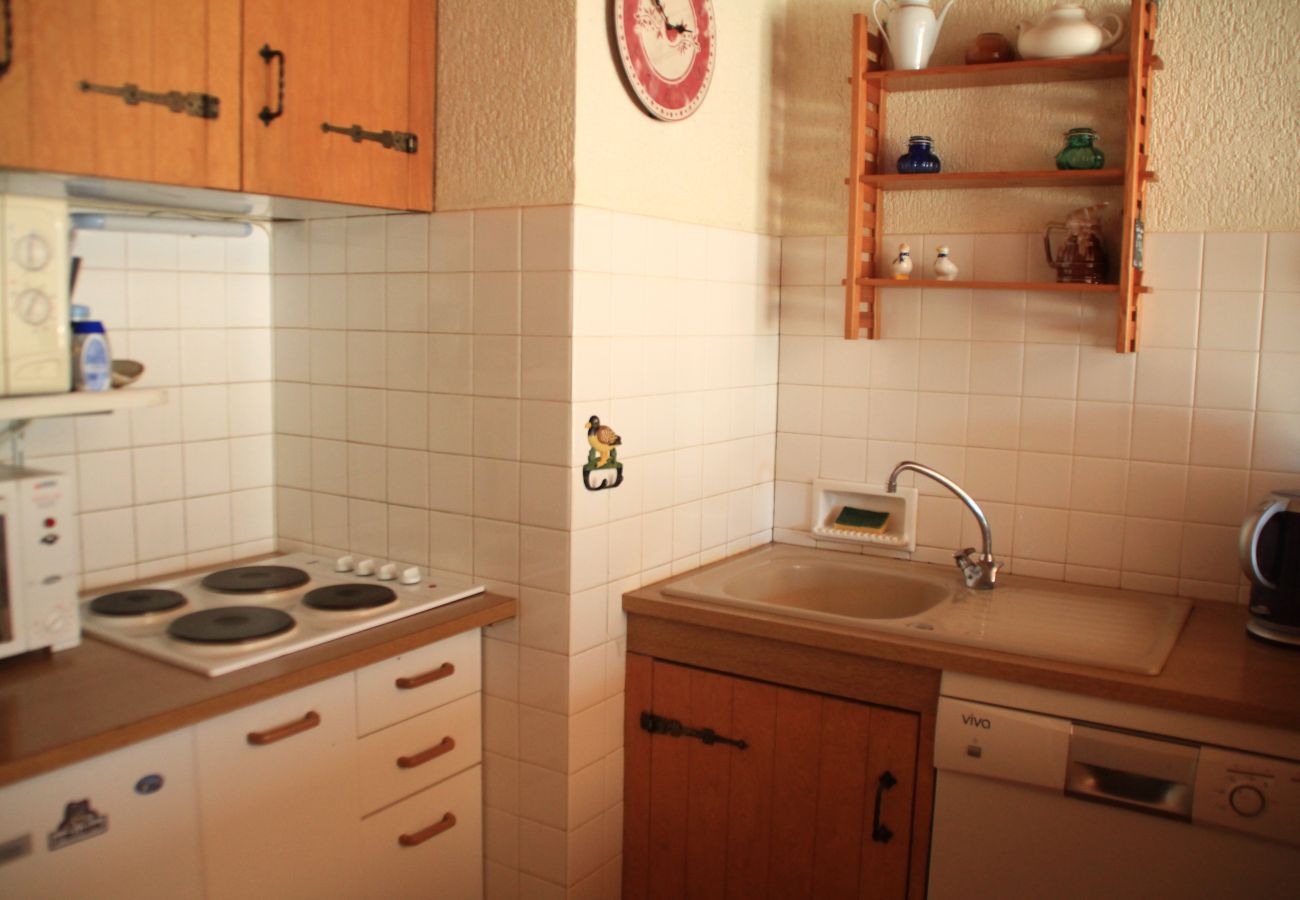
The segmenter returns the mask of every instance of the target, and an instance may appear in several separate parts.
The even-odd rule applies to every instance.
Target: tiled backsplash
[[[79,232],[73,252],[84,259],[74,300],[87,306],[106,327],[114,357],[136,359],[146,366],[139,385],[167,388],[168,402],[162,406],[112,414],[40,420],[29,426],[26,453],[28,465],[74,473],[77,481],[83,587],[91,588],[275,550],[273,500],[271,311],[268,236],[257,227],[247,239]]]
[[[1016,573],[1224,600],[1238,599],[1242,581],[1236,559],[1236,533],[1247,509],[1275,487],[1300,487],[1300,234],[1148,234],[1146,281],[1155,290],[1144,299],[1139,353],[1114,353],[1115,299],[1071,294],[889,288],[882,293],[883,340],[846,342],[841,337],[843,238],[788,238],[783,242],[781,357],[775,525],[777,540],[801,541],[809,527],[811,483],[815,477],[883,483],[894,463],[909,458],[924,461],[958,481],[981,503],[991,521],[995,551]],[[948,244],[964,278],[1051,280],[1038,234],[890,235],[885,246],[910,242],[918,268],[928,271],[938,245]],[[927,479],[916,479],[922,494],[918,517],[918,558],[948,563],[952,550],[978,542],[976,523],[955,498]]]
[[[521,600],[518,620],[490,630],[485,645],[485,828],[489,896],[618,895],[622,782],[623,591],[770,539],[775,441],[777,350],[777,241],[765,237],[580,207],[555,207],[328,220],[276,225],[274,247],[278,504],[281,544],[331,553],[353,552],[467,574]],[[591,491],[582,486],[587,420],[594,414],[621,434],[625,482],[615,490]]]

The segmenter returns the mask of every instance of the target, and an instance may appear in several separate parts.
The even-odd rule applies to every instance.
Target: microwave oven
[[[4,242],[0,254],[0,396],[68,392],[71,388],[69,301],[69,218],[65,199],[0,194],[0,236]]]
[[[72,477],[62,474],[9,466],[0,466],[0,658],[47,647],[57,651],[73,647],[80,643],[80,626],[77,601],[78,547]]]

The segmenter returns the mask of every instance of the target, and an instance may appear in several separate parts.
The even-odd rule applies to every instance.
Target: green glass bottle
[[[1065,133],[1066,145],[1056,157],[1056,167],[1060,170],[1076,170],[1099,169],[1104,166],[1104,153],[1093,145],[1098,136],[1092,128],[1074,128]]]

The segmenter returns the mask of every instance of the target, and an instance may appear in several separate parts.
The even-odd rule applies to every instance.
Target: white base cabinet
[[[475,900],[482,897],[481,634],[474,629],[349,673],[0,790],[0,897],[47,898],[89,897],[130,900],[262,900],[354,900],[360,896],[395,900]],[[87,831],[83,839],[49,851],[48,838],[66,818]],[[90,809],[77,814],[79,801],[87,801]]]
[[[108,900],[136,900],[155,897],[182,900],[203,896],[191,734],[186,728],[0,789],[0,898],[53,898],[93,897]]]
[[[207,896],[213,900],[246,900],[253,897],[322,898],[356,896],[359,861],[357,850],[357,751],[353,676],[349,673],[194,726],[200,815],[206,870]]]

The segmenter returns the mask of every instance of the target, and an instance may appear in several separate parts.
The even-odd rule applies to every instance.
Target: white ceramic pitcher
[[[928,64],[944,19],[957,0],[950,0],[937,17],[930,5],[930,0],[894,0],[892,5],[883,0],[875,0],[872,7],[872,18],[889,48],[894,69],[922,69]],[[886,16],[882,19],[878,13],[878,6],[886,4]]]

